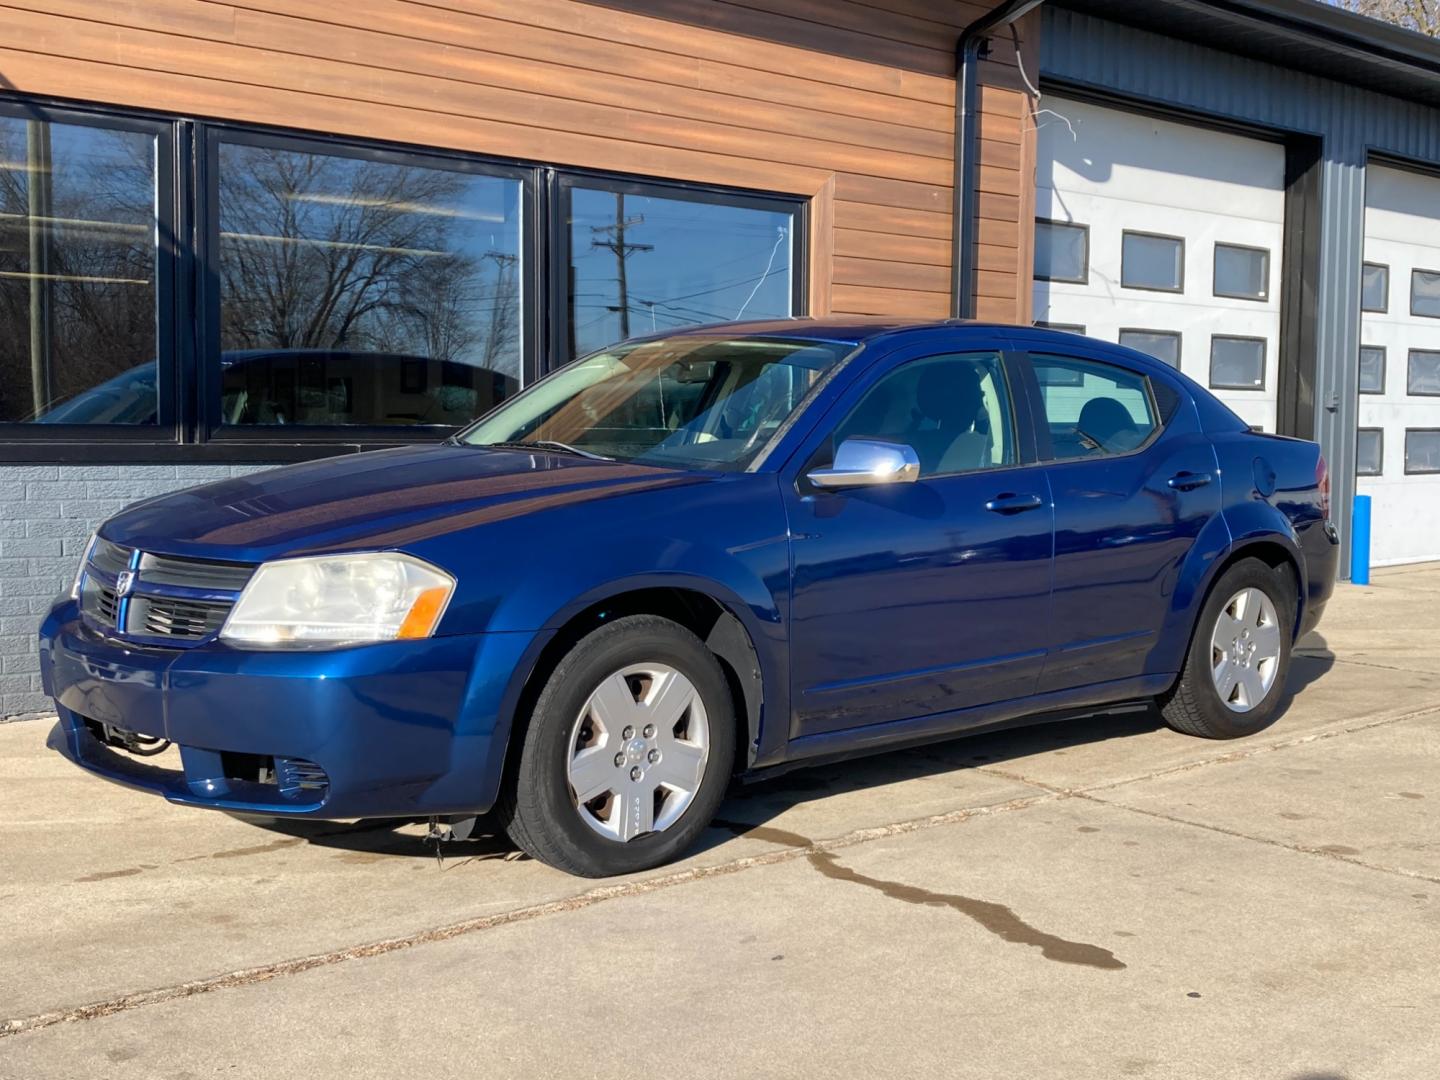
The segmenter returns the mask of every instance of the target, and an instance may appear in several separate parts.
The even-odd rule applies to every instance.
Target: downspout
[[[977,205],[976,168],[972,156],[976,145],[977,95],[977,69],[983,42],[998,29],[1008,26],[1041,4],[1044,0],[1007,0],[962,30],[956,46],[956,90],[952,224],[952,317],[973,317],[975,308],[974,223]]]

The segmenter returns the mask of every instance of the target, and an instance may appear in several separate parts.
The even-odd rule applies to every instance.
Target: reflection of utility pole
[[[626,259],[633,253],[653,250],[654,244],[626,243],[626,228],[644,223],[643,215],[627,220],[624,214],[624,194],[616,193],[616,217],[614,226],[591,226],[592,236],[591,247],[612,250],[617,261],[618,306],[610,306],[609,310],[618,311],[620,316],[620,338],[624,339],[630,337],[628,283]],[[608,235],[608,239],[601,239],[602,234]]]
[[[51,355],[53,312],[53,286],[50,263],[50,231],[53,212],[50,129],[47,122],[30,120],[26,123],[28,226],[30,358],[34,415],[37,419],[48,410],[52,399],[51,378]]]

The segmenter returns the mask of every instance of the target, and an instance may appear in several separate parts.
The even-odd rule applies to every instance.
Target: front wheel
[[[514,775],[498,807],[510,838],[533,858],[576,875],[597,877],[636,872],[669,862],[689,847],[712,818],[724,794],[734,757],[735,714],[729,686],[717,659],[692,632],[670,621],[652,615],[621,618],[583,638],[555,667],[536,702]]]
[[[1293,632],[1298,601],[1292,575],[1287,567],[1274,568],[1254,558],[1237,562],[1217,581],[1201,613],[1182,672],[1174,688],[1161,701],[1163,717],[1172,728],[1185,733],[1210,738],[1237,738],[1260,731],[1274,721],[1282,698],[1291,655]]]

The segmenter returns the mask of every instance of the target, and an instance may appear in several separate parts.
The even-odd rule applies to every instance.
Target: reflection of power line
[[[591,226],[592,236],[591,247],[610,250],[615,255],[617,266],[618,304],[615,310],[619,312],[621,339],[630,337],[627,260],[632,254],[654,250],[654,244],[630,242],[626,241],[626,228],[644,223],[643,215],[627,220],[624,214],[624,193],[616,193],[615,224],[606,226]]]

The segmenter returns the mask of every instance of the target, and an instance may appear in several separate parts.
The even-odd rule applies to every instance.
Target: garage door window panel
[[[993,352],[936,356],[912,361],[883,376],[835,429],[831,451],[848,438],[870,439],[910,446],[919,457],[922,479],[1008,466],[1018,462],[1012,404],[1001,357]]]
[[[1386,313],[1388,309],[1389,277],[1389,267],[1384,264],[1365,262],[1362,268],[1362,311],[1374,313]]]
[[[1048,354],[1032,354],[1031,361],[1040,392],[1053,460],[1062,461],[1128,454],[1140,450],[1154,438],[1161,424],[1150,382],[1145,376],[1102,362]]]
[[[1362,346],[1359,351],[1358,376],[1358,391],[1362,394],[1384,394],[1386,362],[1386,349],[1381,346]]]
[[[1410,311],[1413,316],[1432,318],[1440,318],[1440,270],[1414,269],[1411,276],[1411,300]]]
[[[1383,474],[1383,430],[1378,428],[1360,428],[1357,432],[1356,470],[1359,476],[1378,476]]]
[[[1181,237],[1142,232],[1127,231],[1122,234],[1122,252],[1121,283],[1123,287],[1140,290],[1179,293],[1184,291],[1184,258],[1185,240]]]
[[[1035,223],[1034,248],[1034,276],[1036,280],[1063,283],[1084,284],[1088,282],[1089,244],[1089,226],[1038,218]]]
[[[1411,350],[1408,355],[1407,368],[1407,394],[1415,396],[1440,396],[1440,351],[1418,350]]]
[[[1044,321],[1036,321],[1032,324],[1037,328],[1054,330],[1083,336],[1087,333],[1085,325],[1060,323]]]
[[[1264,302],[1269,296],[1270,253],[1267,249],[1240,245],[1217,243],[1214,250],[1213,291],[1215,296]]]
[[[1141,329],[1121,329],[1118,336],[1118,343],[1146,354],[1178,370],[1182,353],[1182,336],[1179,332]]]
[[[1405,452],[1405,473],[1410,474],[1440,474],[1440,429],[1408,429],[1406,433]]]
[[[1265,390],[1265,377],[1267,342],[1265,338],[1213,335],[1211,341],[1211,356],[1209,384],[1212,389]]]

